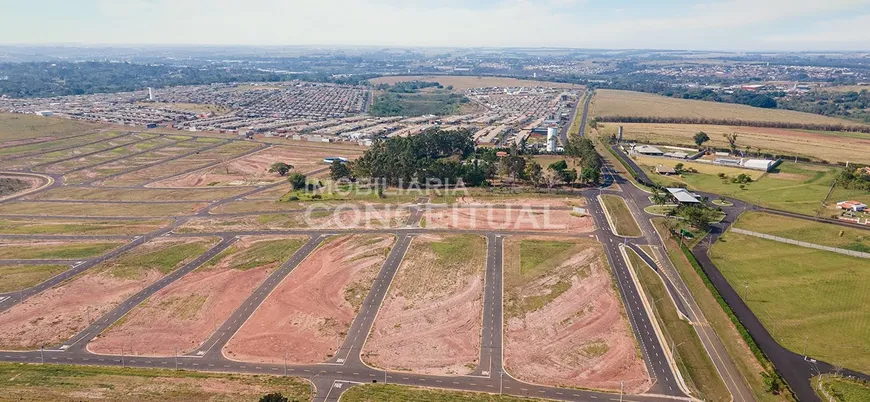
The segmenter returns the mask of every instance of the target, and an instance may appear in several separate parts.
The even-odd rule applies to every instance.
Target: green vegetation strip
[[[866,322],[870,322],[870,294],[865,285],[870,282],[870,274],[866,260],[825,251],[811,249],[729,232],[713,245],[710,256],[724,276],[777,341],[791,351],[827,361],[832,364],[864,372],[870,371],[870,340],[867,336]]]
[[[736,227],[743,229],[810,243],[827,246],[862,252],[870,252],[870,230],[865,230],[845,227],[824,223],[758,212],[747,212],[735,223]]]
[[[243,271],[271,264],[282,263],[291,257],[306,241],[301,238],[289,238],[291,239],[269,240],[256,242],[245,248],[239,248],[238,245],[234,245],[220,253],[204,264],[203,268],[212,268],[222,264],[222,262],[227,261],[227,268]]]
[[[692,325],[680,318],[660,277],[634,251],[628,248],[627,252],[631,265],[638,274],[639,279],[648,297],[653,300],[656,316],[673,350],[678,368],[682,372],[690,387],[698,392],[697,396],[707,401],[731,401],[731,395],[706,352],[695,330]]]
[[[169,224],[169,221],[138,220],[134,221],[91,221],[87,222],[30,220],[25,219],[15,220],[0,220],[0,234],[30,234],[34,235],[57,234],[96,235],[134,235],[147,233]]]
[[[416,388],[393,385],[370,384],[357,386],[349,389],[341,397],[342,402],[403,402],[407,401],[426,402],[524,402],[541,401],[538,399],[533,399],[481,393],[463,392]]]
[[[532,240],[525,239],[517,241],[510,241],[505,245],[506,251],[505,255],[506,267],[504,277],[505,299],[505,318],[521,317],[528,313],[542,308],[568,290],[571,286],[571,277],[575,275],[588,275],[588,267],[570,267],[560,268],[561,264],[576,253],[587,247],[594,247],[587,242],[585,247],[579,242],[543,240],[538,239]],[[554,280],[542,285],[544,291],[531,296],[524,296],[520,294],[524,286],[547,276],[553,276]]]
[[[631,213],[624,199],[621,197],[613,195],[602,195],[601,197],[603,204],[607,211],[608,218],[612,221],[613,225],[616,230],[616,234],[621,236],[638,237],[642,235],[641,230]]]
[[[147,250],[135,249],[112,261],[105,263],[104,268],[112,275],[118,278],[131,279],[135,280],[141,278],[150,270],[155,270],[165,275],[177,268],[185,262],[190,260],[203,253],[207,250],[207,241],[203,240],[188,242],[181,242],[173,244],[163,245]]]
[[[61,244],[10,244],[0,247],[0,259],[77,259],[93,257],[103,254],[108,251],[120,246],[123,243],[117,242],[107,242],[105,243],[83,243]]]
[[[0,266],[0,293],[12,292],[28,288],[36,285],[71,268],[65,265],[11,265],[9,266]]]
[[[838,376],[833,376],[825,375],[820,378],[818,377],[814,378],[812,382],[814,387],[819,395],[825,401],[830,400],[827,398],[831,398],[836,402],[863,402],[870,401],[870,383],[858,380],[849,379]]]
[[[299,378],[291,377],[201,373],[197,372],[163,370],[78,366],[10,364],[0,364],[0,400],[33,401],[70,401],[93,400],[151,402],[213,401],[232,402],[244,402],[255,401],[265,394],[279,392],[292,401],[309,401],[311,397],[309,384]]]

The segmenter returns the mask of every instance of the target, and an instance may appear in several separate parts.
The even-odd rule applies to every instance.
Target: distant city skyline
[[[22,2],[10,0],[0,0],[0,43],[10,44],[203,45],[265,45],[444,47],[504,47],[641,48],[740,51],[870,50],[870,0],[711,0],[707,1],[667,0],[653,2],[626,0],[403,0],[354,1],[350,0],[248,0],[243,2],[226,0],[99,0]]]

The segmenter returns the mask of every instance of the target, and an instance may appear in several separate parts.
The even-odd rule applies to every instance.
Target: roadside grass
[[[560,265],[576,254],[590,248],[600,249],[600,244],[593,240],[582,239],[568,240],[516,239],[511,237],[504,242],[504,313],[505,319],[523,316],[528,313],[544,307],[571,287],[571,277],[578,275],[583,277],[588,275],[589,266],[560,268]],[[521,294],[524,287],[551,275],[553,279],[542,285],[543,291],[531,296]]]
[[[682,278],[708,322],[718,335],[729,355],[740,373],[741,377],[747,382],[756,400],[763,402],[781,402],[791,400],[784,395],[774,395],[766,392],[766,387],[760,373],[764,370],[772,369],[758,361],[728,316],[708,289],[703,280],[694,269],[681,251],[677,242],[667,234],[667,230],[664,224],[666,218],[653,218],[653,224],[664,240],[667,256],[677,269]]]
[[[14,242],[8,243],[0,244],[0,259],[79,259],[92,257],[100,255],[123,244],[122,242],[74,242],[59,244],[54,242],[50,243],[28,242],[29,243]]]
[[[849,379],[839,376],[824,375],[824,376],[813,378],[812,382],[813,386],[817,393],[823,400],[827,400],[827,395],[835,402],[863,402],[870,401],[870,383],[857,380]]]
[[[27,197],[28,199],[37,200],[97,201],[197,201],[208,202],[235,196],[249,190],[245,188],[217,188],[192,190],[188,189],[163,189],[141,188],[133,189],[111,188],[91,188],[73,187],[71,188],[56,188]]]
[[[616,230],[616,234],[621,236],[634,237],[642,236],[642,233],[638,225],[623,198],[619,196],[611,195],[601,195],[602,202],[608,213],[608,218],[613,221],[613,225]]]
[[[870,231],[805,220],[758,212],[751,211],[745,213],[735,222],[735,226],[739,228],[800,241],[861,252],[870,252]]]
[[[65,265],[9,265],[7,266],[0,266],[0,293],[12,292],[32,287],[71,268]]]
[[[539,399],[533,399],[509,396],[501,396],[493,394],[440,390],[381,384],[367,384],[351,387],[341,397],[342,402],[403,402],[407,401],[426,402],[525,402],[542,401]]]
[[[866,323],[870,321],[870,294],[865,287],[870,281],[870,270],[866,269],[867,260],[728,232],[713,246],[709,255],[722,273],[776,340],[783,346],[796,353],[807,355],[840,366],[864,372],[870,371],[870,339],[867,335]]]
[[[271,264],[280,264],[289,259],[305,242],[307,238],[300,236],[293,236],[284,239],[255,241],[250,246],[242,248],[237,243],[220,253],[204,264],[201,269],[213,268],[227,263],[227,269],[231,269],[243,271]]]
[[[731,395],[721,378],[715,366],[709,357],[692,325],[681,319],[660,277],[631,249],[626,249],[630,264],[638,275],[639,280],[650,302],[654,307],[656,316],[675,355],[676,363],[680,370],[684,375],[690,388],[697,392],[697,396],[707,401],[721,401],[726,402],[731,400]]]
[[[827,195],[839,169],[812,165],[784,162],[779,167],[779,173],[770,173],[751,183],[747,183],[741,190],[740,184],[731,183],[731,176],[723,180],[715,174],[700,173],[665,177],[652,174],[651,179],[662,185],[671,186],[675,184],[687,186],[691,189],[732,197],[748,202],[770,208],[816,216]]]
[[[201,238],[203,239],[191,239],[162,241],[148,245],[141,246],[110,261],[105,262],[93,272],[105,272],[117,278],[136,280],[140,279],[153,270],[165,275],[171,272],[205,252],[210,247],[217,243],[216,239]]]
[[[40,400],[63,401],[95,400],[161,402],[211,401],[240,402],[253,401],[268,393],[279,392],[292,401],[310,401],[310,383],[295,377],[208,373],[188,371],[176,371],[151,369],[115,368],[92,366],[36,365],[1,363],[0,368],[0,400]]]
[[[29,216],[68,216],[73,217],[77,216],[94,217],[122,216],[127,217],[164,217],[191,214],[205,206],[205,203],[167,203],[115,204],[109,201],[100,205],[95,205],[90,203],[66,202],[35,202],[14,202],[0,205],[0,214]]]
[[[168,225],[170,221],[150,220],[112,221],[65,221],[20,219],[22,220],[8,219],[0,219],[0,234],[29,234],[34,235],[63,234],[86,235],[135,235],[144,234]]]

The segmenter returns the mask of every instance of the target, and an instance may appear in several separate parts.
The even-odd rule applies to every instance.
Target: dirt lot
[[[323,158],[334,156],[354,157],[358,154],[350,155],[343,153],[339,155],[332,151],[320,149],[310,149],[276,146],[248,156],[231,161],[224,166],[213,167],[153,183],[152,187],[196,187],[217,185],[222,186],[245,186],[267,184],[287,179],[275,173],[268,172],[270,166],[276,162],[284,162],[294,166],[294,172],[307,173],[327,166],[323,164]]]
[[[31,349],[59,344],[87,327],[89,315],[92,321],[106,313],[129,297],[203,252],[215,240],[194,238],[182,239],[162,238],[145,244],[118,258],[91,269],[69,281],[26,300],[0,316],[0,349]]]
[[[614,289],[601,246],[594,239],[564,240],[525,238],[511,238],[505,241],[504,291],[505,315],[505,366],[512,376],[525,381],[550,385],[612,390],[619,390],[621,381],[625,383],[625,392],[641,393],[650,386],[650,380],[625,317],[622,305]]]
[[[123,345],[136,345],[125,353],[133,355],[158,356],[173,356],[177,346],[179,354],[186,354],[195,350],[238,308],[257,286],[302,244],[303,237],[283,237],[279,238],[245,237],[233,245],[230,253],[220,256],[158,292],[127,315],[120,324],[113,327],[88,346],[92,352],[106,354],[116,353]],[[286,253],[270,255],[265,251],[276,247],[283,248]]]
[[[522,207],[504,209],[498,208],[460,208],[437,209],[426,211],[423,218],[425,227],[435,229],[500,230],[533,231],[559,231],[569,233],[585,233],[594,230],[594,224],[592,218],[573,216],[569,210],[551,210],[547,211],[522,209]]]
[[[385,83],[391,85],[393,85],[399,82],[416,81],[438,82],[446,87],[452,85],[455,91],[462,91],[473,88],[492,87],[514,87],[518,86],[537,87],[572,88],[584,88],[580,85],[530,80],[522,80],[513,78],[497,77],[448,76],[431,76],[395,76],[375,78],[369,81],[374,85]]]
[[[284,354],[288,352],[288,362],[303,364],[317,363],[328,359],[339,347],[356,313],[358,307],[367,294],[394,240],[393,236],[381,235],[354,235],[332,238],[304,260],[273,292],[223,349],[224,355],[234,360],[274,363],[282,362]]]
[[[503,197],[497,196],[493,197],[477,196],[461,196],[456,198],[456,204],[460,206],[476,206],[497,205],[514,206],[519,207],[523,206],[538,207],[562,207],[579,206],[584,204],[585,200],[575,197],[571,198],[565,197],[525,197],[521,196],[513,197]]]
[[[408,253],[390,287],[389,293],[380,310],[371,335],[363,350],[363,359],[373,366],[394,370],[404,370],[419,373],[441,375],[455,375],[468,374],[476,367],[479,355],[486,244],[484,238],[477,236],[446,236],[426,235],[415,238]]]

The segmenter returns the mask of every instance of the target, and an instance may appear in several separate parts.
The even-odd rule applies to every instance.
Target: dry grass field
[[[6,146],[52,139],[81,134],[96,130],[100,125],[56,118],[46,118],[41,116],[0,113],[0,146]]]
[[[419,75],[417,76],[397,76],[381,77],[369,80],[373,85],[384,84],[394,85],[399,82],[416,81],[420,81],[437,82],[446,87],[452,85],[455,91],[462,91],[473,88],[490,87],[516,87],[520,86],[535,87],[574,88],[581,89],[583,86],[572,84],[550,82],[531,80],[524,80],[512,78],[495,77],[461,76]]]
[[[683,124],[635,123],[600,123],[597,128],[600,133],[608,135],[617,133],[619,126],[623,126],[624,131],[623,136],[624,140],[646,143],[695,147],[692,137],[701,130],[707,133],[711,140],[704,145],[723,149],[728,148],[728,143],[723,134],[738,133],[737,147],[743,151],[749,145],[755,153],[759,148],[765,153],[779,153],[806,157],[833,162],[843,162],[848,161],[870,163],[870,134],[817,132],[771,128]]]
[[[748,121],[783,122],[811,124],[832,124],[855,125],[855,122],[806,113],[775,109],[764,109],[742,105],[671,98],[658,95],[638,92],[611,90],[597,90],[591,106],[590,116],[623,116],[709,118],[714,119],[734,119]]]

